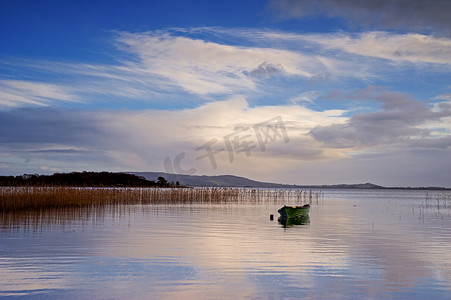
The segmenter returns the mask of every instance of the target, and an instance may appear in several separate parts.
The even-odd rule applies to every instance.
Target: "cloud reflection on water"
[[[275,221],[269,221],[269,213],[275,213],[281,204],[273,203],[258,206],[243,204],[221,205],[161,206],[121,206],[94,210],[79,210],[66,213],[29,215],[15,220],[21,226],[6,226],[3,216],[1,235],[6,238],[2,253],[3,268],[0,277],[2,283],[11,277],[16,282],[23,282],[27,291],[49,288],[56,294],[83,286],[87,295],[126,297],[130,292],[137,297],[150,296],[161,298],[207,298],[213,295],[225,297],[267,297],[280,298],[298,296],[321,298],[348,295],[358,297],[389,297],[408,295],[416,298],[427,294],[438,299],[451,289],[451,264],[449,228],[449,219],[434,219],[430,212],[422,222],[417,209],[418,201],[398,202],[392,198],[367,201],[361,199],[328,199],[311,207],[311,224],[285,228]],[[37,260],[33,268],[22,270],[17,261],[22,255]],[[66,254],[80,258],[73,261],[60,259]],[[45,275],[52,269],[59,275],[53,278]],[[14,257],[15,250],[20,247],[23,251]],[[3,292],[11,287],[2,286]],[[24,283],[27,277],[31,283]]]

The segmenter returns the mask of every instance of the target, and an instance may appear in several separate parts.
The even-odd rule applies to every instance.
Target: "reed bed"
[[[87,188],[65,187],[8,187],[0,189],[0,210],[4,212],[61,208],[74,207],[92,207],[105,205],[126,204],[180,204],[203,203],[218,204],[243,202],[248,203],[256,203],[264,201],[282,202],[287,201],[294,204],[310,203],[321,196],[320,192],[284,189],[258,189],[236,188]]]
[[[433,213],[437,218],[442,218],[442,219],[451,217],[451,194],[437,193],[427,193],[424,199],[420,200],[418,207],[420,215],[420,217],[424,217],[425,212],[429,211]]]

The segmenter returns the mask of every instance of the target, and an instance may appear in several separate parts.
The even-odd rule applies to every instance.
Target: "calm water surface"
[[[288,201],[267,201],[259,204],[245,203],[224,205],[146,206],[118,206],[99,209],[63,210],[46,213],[3,215],[0,224],[0,297],[46,299],[233,299],[237,298],[264,299],[451,299],[451,192],[430,191],[374,190],[323,190],[323,197],[313,199],[309,224],[285,227],[277,222],[277,209]],[[275,221],[270,221],[269,214],[275,214]]]

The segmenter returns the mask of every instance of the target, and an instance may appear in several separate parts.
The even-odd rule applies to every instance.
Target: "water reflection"
[[[310,223],[310,219],[309,215],[304,215],[306,216],[297,217],[293,217],[289,218],[285,216],[281,216],[278,218],[278,222],[285,227],[290,227],[296,225],[305,225]]]
[[[133,206],[119,205],[110,205],[112,206],[77,207],[53,209],[44,209],[37,211],[23,211],[3,213],[0,219],[0,232],[13,234],[28,233],[28,234],[49,232],[57,230],[76,230],[88,226],[95,226],[103,224],[106,219],[111,218],[116,219],[129,213]]]
[[[298,224],[272,222],[267,218],[286,203],[274,202],[263,203],[177,205],[128,205],[2,215],[0,234],[0,296],[19,296],[48,299],[111,298],[146,298],[163,299],[186,298],[320,298],[327,299],[344,297],[357,298],[414,298],[443,299],[451,293],[451,224],[443,204],[440,208],[441,215],[438,217],[430,199],[421,211],[419,206],[425,202],[424,194],[401,192],[337,192],[328,194],[324,200],[313,204],[309,216]]]

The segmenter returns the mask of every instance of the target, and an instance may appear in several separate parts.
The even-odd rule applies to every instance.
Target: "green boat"
[[[310,205],[306,204],[302,206],[286,206],[286,205],[278,210],[279,214],[280,214],[279,221],[279,222],[284,223],[290,222],[294,223],[298,223],[297,220],[305,220],[309,213]]]

